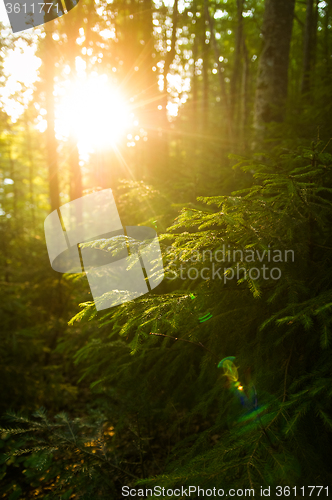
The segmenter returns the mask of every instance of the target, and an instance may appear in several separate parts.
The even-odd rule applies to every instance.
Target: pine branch
[[[219,359],[219,357],[209,349],[200,342],[196,342],[181,338],[175,337],[169,335],[158,333],[150,332],[150,335],[160,336],[162,337],[169,338],[175,341],[179,341],[178,340],[192,344],[204,349],[214,356],[217,359]]]

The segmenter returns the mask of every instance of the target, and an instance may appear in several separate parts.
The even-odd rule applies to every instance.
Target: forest
[[[55,1],[50,8],[64,13],[40,25],[16,33],[6,21],[0,25],[0,494],[7,500],[50,499],[199,498],[217,497],[326,498],[331,494],[332,404],[332,0],[82,0]],[[101,262],[119,262],[119,248],[127,250],[137,235],[138,246],[136,262],[122,271],[131,274],[138,268],[143,277],[142,291],[130,293],[117,282],[96,293],[96,281],[103,273]],[[83,223],[78,215],[68,230],[64,212],[107,197],[112,207],[85,208],[93,230],[90,237],[74,238]],[[70,268],[53,257],[63,243],[65,249],[73,248],[81,268]],[[106,229],[111,211],[118,222],[117,236]],[[59,228],[51,243],[49,225],[56,220]],[[4,1],[7,11],[21,5]]]

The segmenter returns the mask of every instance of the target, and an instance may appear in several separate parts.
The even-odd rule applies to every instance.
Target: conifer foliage
[[[98,314],[93,303],[85,302],[71,324],[85,324],[90,333],[75,355],[77,365],[95,393],[98,403],[85,419],[61,414],[51,421],[42,410],[31,419],[11,415],[14,426],[2,430],[7,441],[9,435],[21,436],[9,455],[10,461],[21,460],[31,483],[55,484],[57,488],[43,498],[68,497],[74,493],[81,498],[96,496],[117,498],[120,485],[127,484],[151,488],[155,485],[171,488],[193,485],[208,488],[255,488],[282,485],[328,484],[331,478],[328,456],[331,442],[331,281],[328,263],[332,246],[330,230],[332,179],[332,157],[321,142],[314,142],[310,147],[292,151],[281,149],[270,155],[261,154],[252,159],[241,157],[234,166],[252,174],[252,186],[231,195],[200,199],[196,208],[184,209],[163,237],[166,279],[153,293]],[[225,356],[235,356],[240,380],[248,396],[243,406],[237,393],[232,392],[217,363]],[[68,350],[76,337],[69,337],[62,341]],[[218,276],[211,263],[221,269]],[[256,275],[264,264],[267,270]]]
[[[239,490],[271,488],[270,498],[293,497],[294,487],[302,498],[316,497],[305,487],[331,484],[330,450],[332,446],[331,387],[332,232],[331,65],[332,1],[240,0],[177,2],[82,0],[70,13],[33,32],[12,36],[0,25],[0,183],[0,452],[0,496],[9,500],[123,499],[123,486],[139,489],[197,487],[208,489]],[[87,194],[111,188],[123,226],[150,226],[158,232],[165,272],[163,281],[149,293],[112,308],[97,311],[85,275],[63,275],[52,270],[48,259],[43,223],[50,211]],[[8,74],[7,58],[34,47],[41,62],[38,81],[16,82]],[[114,242],[101,237],[83,244],[114,253]],[[283,488],[284,496],[277,494],[276,486]],[[31,68],[38,63],[32,56]]]

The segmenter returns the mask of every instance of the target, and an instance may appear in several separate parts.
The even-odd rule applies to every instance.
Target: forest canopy
[[[67,13],[44,24],[14,34],[6,21],[0,28],[0,375],[1,379],[0,494],[7,499],[121,499],[134,490],[138,496],[157,498],[164,487],[168,498],[185,498],[189,486],[192,498],[199,498],[197,487],[204,488],[204,498],[214,491],[261,494],[261,488],[270,489],[269,497],[328,495],[332,423],[331,413],[332,205],[332,0],[127,0],[81,0]],[[44,230],[45,218],[111,190],[127,248],[132,234],[158,234],[164,279],[137,298],[120,300],[115,307],[101,307],[111,290],[95,301],[88,272],[58,272],[52,268]],[[115,256],[110,236],[103,234],[76,247],[82,251]],[[93,224],[103,226],[104,211],[91,213]],[[147,283],[148,266],[142,249],[140,256]]]

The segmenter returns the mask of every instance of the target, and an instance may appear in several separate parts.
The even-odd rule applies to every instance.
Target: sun
[[[101,76],[92,76],[87,79],[77,81],[66,90],[57,107],[57,122],[56,127],[59,134],[65,136],[74,135],[78,143],[78,147],[83,150],[108,149],[117,145],[119,141],[125,137],[129,131],[137,122],[127,103],[119,90],[111,86],[105,77]]]

